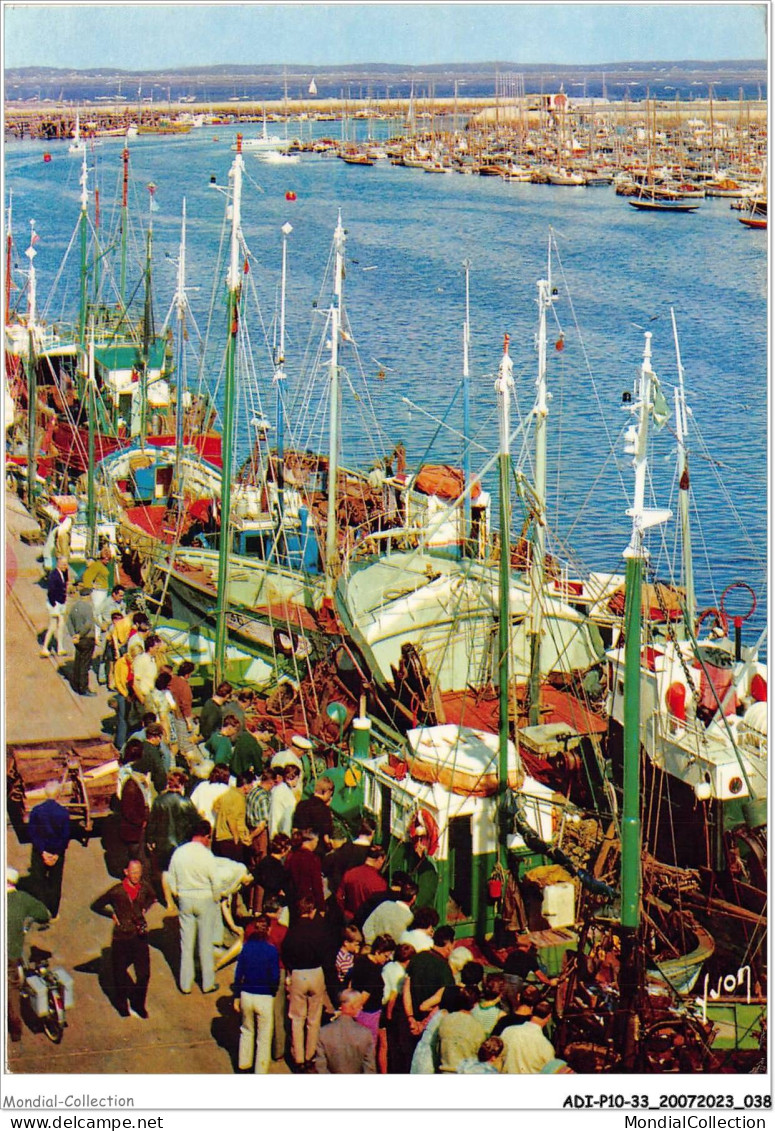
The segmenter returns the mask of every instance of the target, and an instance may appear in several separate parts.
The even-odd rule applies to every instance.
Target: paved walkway
[[[108,733],[112,731],[112,712],[108,706],[108,689],[98,687],[93,676],[91,687],[99,693],[94,698],[82,698],[73,692],[68,681],[71,659],[40,659],[40,643],[48,622],[46,607],[45,568],[42,562],[42,547],[21,542],[21,532],[38,527],[15,495],[6,492],[5,552],[6,558],[5,604],[5,738],[8,743],[42,740],[77,739],[101,736],[104,722]],[[66,635],[66,644],[73,648]]]

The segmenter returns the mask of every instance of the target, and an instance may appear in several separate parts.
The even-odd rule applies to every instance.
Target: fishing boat
[[[302,658],[321,654],[340,629],[333,607],[333,594],[341,563],[355,544],[365,546],[388,537],[400,543],[430,528],[435,545],[463,542],[458,519],[440,523],[437,515],[443,504],[435,493],[444,489],[425,468],[425,478],[406,476],[401,455],[394,451],[395,468],[384,458],[365,472],[341,466],[340,443],[342,348],[354,343],[343,304],[345,232],[339,217],[334,235],[333,294],[320,353],[320,372],[312,375],[323,387],[305,395],[327,401],[328,453],[318,455],[307,434],[304,416],[293,421],[298,443],[288,444],[291,421],[285,372],[284,311],[286,245],[291,225],[284,228],[279,349],[275,354],[273,384],[277,405],[274,447],[269,445],[270,424],[262,408],[255,417],[255,439],[251,453],[238,472],[224,466],[220,484],[204,485],[202,469],[187,494],[209,505],[210,514],[193,530],[180,527],[181,538],[153,550],[156,582],[168,592],[175,615],[209,621],[223,598],[230,630],[254,645],[259,640],[271,658],[277,658],[279,636],[291,642],[279,651]],[[176,528],[170,496],[164,493],[155,514],[162,517],[169,512],[168,529]],[[237,174],[238,152],[231,170],[231,208],[242,180]],[[235,247],[241,246],[240,228],[231,235]],[[145,471],[148,493],[154,489],[149,471]],[[122,468],[122,461],[117,458],[104,466]],[[241,377],[240,370],[232,376],[237,388]],[[237,319],[237,335],[245,319]],[[239,351],[240,365],[247,353]]]
[[[745,205],[743,209],[747,215],[741,215],[738,219],[744,226],[755,229],[762,230],[766,230],[767,226],[767,200],[766,195],[756,194]]]
[[[582,187],[587,184],[587,180],[584,174],[567,169],[559,168],[547,170],[546,173],[549,183],[556,186],[573,187]]]
[[[730,177],[725,177],[721,176],[705,181],[704,186],[705,192],[707,196],[730,198],[738,198],[745,195],[745,187],[736,180]]]
[[[240,137],[239,143],[235,141],[231,148],[236,151],[239,145],[241,152],[247,152],[257,156],[266,156],[271,154],[286,153],[290,144],[287,137],[283,138],[276,134],[268,134],[266,114],[264,111],[262,123],[262,134],[257,137]]]
[[[668,883],[664,873],[643,894],[643,915],[648,918],[649,937],[662,940],[646,954],[646,933],[641,929],[639,735],[640,661],[637,649],[629,648],[628,703],[628,755],[620,829],[612,841],[600,825],[526,773],[517,744],[510,738],[509,687],[510,564],[505,554],[497,573],[501,619],[499,658],[499,724],[496,732],[449,723],[414,727],[402,743],[386,741],[385,729],[362,715],[352,723],[352,757],[341,783],[342,804],[362,808],[374,816],[393,865],[415,873],[423,894],[455,927],[458,938],[484,948],[489,957],[502,960],[507,893],[518,909],[521,930],[529,929],[547,973],[563,973],[556,1046],[561,1056],[586,1052],[590,1070],[675,1071],[665,1056],[664,1033],[680,1033],[687,1052],[681,1068],[696,1070],[713,1062],[708,1046],[713,1026],[696,1018],[681,996],[692,991],[714,949],[712,937],[688,913],[680,916],[680,933],[658,925],[673,906],[664,902]],[[634,555],[627,568],[628,604],[630,611],[628,639],[639,642],[640,601],[642,530],[666,519],[668,511],[649,512],[637,485],[633,516]],[[584,998],[586,978],[594,986],[594,956],[606,931],[611,935],[613,925],[621,955],[621,977],[608,984],[604,1000]],[[508,423],[509,366],[502,361],[499,373],[500,482],[509,488]],[[640,413],[638,485],[643,483],[648,410],[640,399],[634,408]],[[648,335],[640,392],[648,403],[649,341]],[[610,861],[612,844],[622,856],[622,890]],[[501,494],[501,521],[508,530],[508,490]],[[635,1015],[644,1025],[640,1042],[635,1036]],[[595,827],[585,841],[578,833],[591,823]],[[417,830],[426,849],[418,855]]]
[[[367,153],[353,150],[343,150],[338,155],[346,164],[360,166],[372,166],[376,163]]]
[[[136,442],[152,447],[170,447],[176,443],[178,418],[183,423],[185,439],[214,462],[220,460],[220,436],[213,429],[215,413],[207,392],[197,393],[178,407],[168,363],[166,334],[155,330],[151,281],[153,236],[151,223],[145,237],[145,261],[142,274],[143,310],[134,311],[128,299],[129,151],[124,148],[120,227],[116,237],[120,261],[114,276],[101,249],[102,236],[89,217],[89,172],[84,153],[81,172],[81,206],[76,234],[80,245],[79,286],[80,306],[72,325],[60,320],[54,327],[39,318],[34,357],[27,357],[26,376],[35,389],[36,397],[51,409],[49,447],[66,489],[113,451]],[[12,350],[18,353],[26,344],[28,318],[8,335]],[[93,382],[86,378],[87,337],[93,342]],[[152,216],[154,201],[150,191],[150,203]]]
[[[546,315],[554,300],[550,270],[539,284],[538,381],[533,417],[537,434],[536,482],[529,484],[523,472],[516,473],[526,515],[525,529],[533,525],[539,544],[532,549],[524,537],[514,544],[495,539],[482,520],[482,507],[489,509],[489,497],[479,486],[491,463],[475,477],[467,470],[458,498],[453,497],[439,515],[439,521],[462,520],[465,538],[462,553],[454,558],[420,537],[417,547],[405,550],[387,542],[378,554],[372,546],[355,546],[336,593],[338,614],[388,702],[392,724],[400,729],[421,722],[493,727],[499,710],[495,676],[501,644],[498,637],[503,620],[496,600],[501,559],[509,565],[509,603],[507,648],[515,687],[511,711],[523,713],[524,704],[533,700],[532,727],[545,726],[526,735],[532,749],[546,745],[553,755],[585,736],[603,733],[607,726],[587,701],[565,690],[580,676],[599,666],[603,652],[600,634],[587,615],[570,602],[560,586],[562,570],[556,561],[545,567],[545,421],[548,400],[546,390]],[[507,339],[496,386],[513,389],[512,366]],[[464,391],[466,387],[468,330],[464,332]],[[539,684],[544,690],[544,709],[536,709]],[[545,638],[541,650],[535,648],[538,636]],[[548,686],[552,674],[558,686]]]
[[[699,202],[683,198],[673,199],[643,196],[627,199],[630,205],[640,211],[655,212],[687,213],[696,211],[699,206]]]

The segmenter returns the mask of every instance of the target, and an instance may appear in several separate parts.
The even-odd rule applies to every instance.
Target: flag
[[[146,186],[150,195],[150,212],[159,212],[159,207],[155,200],[155,194],[157,187],[155,183],[151,182]]]
[[[653,418],[655,426],[658,429],[662,427],[670,417],[669,409],[659,383],[655,377],[653,392]]]
[[[31,236],[31,245],[34,246],[41,239],[37,232],[33,232]]]

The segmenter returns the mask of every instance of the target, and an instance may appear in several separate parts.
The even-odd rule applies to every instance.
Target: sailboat
[[[68,154],[81,157],[86,154],[86,141],[81,138],[80,127],[80,119],[79,112],[77,112],[74,130],[73,139],[68,147]]]

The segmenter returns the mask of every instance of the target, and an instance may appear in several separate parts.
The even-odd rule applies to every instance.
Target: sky
[[[408,65],[485,62],[595,64],[626,61],[764,59],[767,53],[767,5],[748,3],[641,4],[637,3],[334,3],[222,4],[92,3],[16,4],[3,0],[4,65],[79,68],[117,67],[128,70],[219,64],[298,64],[316,66],[355,63],[392,63]]]

